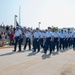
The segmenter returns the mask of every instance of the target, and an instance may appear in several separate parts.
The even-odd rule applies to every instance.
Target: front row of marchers
[[[44,53],[46,54],[49,49],[49,53],[50,52],[49,54],[51,54],[51,53],[55,51],[56,48],[57,52],[62,49],[65,50],[63,49],[68,49],[72,47],[73,47],[74,51],[75,49],[75,32],[69,32],[71,31],[66,32],[66,30],[64,33],[62,29],[61,32],[58,32],[57,28],[56,30],[55,28],[54,32],[52,32],[50,27],[49,26],[47,30],[39,30],[37,27],[36,30],[33,31],[33,33],[28,30],[25,30],[27,31],[23,33],[23,34],[22,36],[22,32],[17,26],[16,31],[14,37],[14,42],[15,40],[14,47],[14,51],[16,51],[17,44],[19,44],[19,53],[21,50],[21,46],[23,41],[25,41],[24,48],[25,51],[28,44],[29,48],[30,51],[31,49],[31,44],[33,47],[33,52],[36,52],[36,48],[38,53],[39,51],[40,53],[40,48],[43,48]],[[32,40],[32,44],[31,42]]]

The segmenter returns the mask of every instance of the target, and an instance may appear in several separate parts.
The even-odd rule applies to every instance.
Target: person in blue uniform
[[[41,32],[40,43],[42,49],[44,45],[44,39],[45,35],[43,29]]]
[[[64,35],[65,33],[65,47],[67,50],[68,46],[68,34],[65,30]]]
[[[52,52],[51,39],[52,36],[51,27],[48,27],[48,31],[46,33],[46,41],[44,47],[44,53],[47,54],[47,50],[50,49],[49,51],[51,52],[49,54],[53,53]]]
[[[60,35],[60,51],[62,46],[63,46],[63,50],[64,50],[65,44],[65,35],[63,31],[62,29],[59,35]]]
[[[72,37],[72,32],[70,32],[70,47],[72,47],[73,40]]]
[[[55,45],[57,49],[57,53],[58,52],[59,48],[59,34],[56,28],[55,29],[53,34],[54,38],[54,51],[55,49]]]
[[[38,27],[37,29],[36,27],[36,31],[34,33],[33,46],[33,50],[34,48],[33,52],[36,52],[36,49],[38,49],[37,53],[38,52],[40,52],[40,38],[41,34]]]
[[[24,49],[25,51],[28,43],[29,49],[30,51],[31,49],[31,32],[30,34],[29,30],[27,30],[25,35],[26,37],[26,41],[24,47]]]
[[[75,30],[72,34],[73,40],[73,50],[75,50]]]
[[[21,50],[21,38],[22,32],[19,28],[18,26],[16,29],[16,31],[14,35],[14,50],[12,51],[16,51],[17,45],[18,44],[19,44],[19,48],[18,52],[22,51]]]

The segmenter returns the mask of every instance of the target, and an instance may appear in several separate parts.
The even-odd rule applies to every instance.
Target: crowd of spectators
[[[14,43],[14,34],[16,30],[14,26],[12,25],[9,26],[9,25],[4,26],[6,25],[0,25],[0,46],[5,46],[3,45],[7,44],[7,41],[9,45],[13,45]],[[25,27],[21,28],[21,29],[23,33],[23,36],[27,30],[31,30],[29,31],[32,32],[33,34],[33,32],[32,28],[27,28]]]
[[[12,43],[13,40],[15,29],[12,25],[10,26],[6,25],[8,26],[2,25],[0,25],[0,46],[4,46],[7,42],[11,45],[13,42]]]

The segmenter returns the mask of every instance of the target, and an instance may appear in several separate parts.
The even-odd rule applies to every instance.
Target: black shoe
[[[16,52],[16,50],[13,50],[13,52]]]
[[[26,50],[24,47],[23,50]]]
[[[52,52],[49,52],[49,54],[50,56]]]
[[[30,48],[29,50],[31,50]]]
[[[35,52],[37,51],[32,51]]]
[[[75,51],[75,48],[72,49]]]
[[[39,52],[41,51],[36,51]]]
[[[59,52],[59,50],[56,51]]]
[[[47,52],[43,52],[46,54],[47,54]]]
[[[18,50],[18,52],[21,52],[21,50]]]

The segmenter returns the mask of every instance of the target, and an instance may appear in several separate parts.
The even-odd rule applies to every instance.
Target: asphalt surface
[[[43,50],[41,49],[42,50],[38,53],[37,52],[33,53],[32,51],[26,50],[27,51],[22,50],[22,52],[12,52],[13,48],[2,48],[4,49],[0,49],[0,75],[75,75],[75,51],[73,49],[63,50],[65,51],[61,50],[59,53],[55,52],[51,54],[53,55],[49,55],[49,51],[47,54],[46,56],[45,54],[41,52]]]

